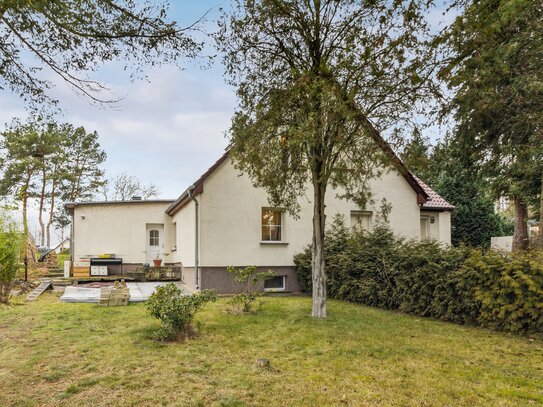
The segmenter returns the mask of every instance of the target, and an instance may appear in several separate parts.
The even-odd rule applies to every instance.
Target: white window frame
[[[263,243],[268,243],[272,244],[277,243],[283,243],[285,240],[285,226],[284,211],[282,208],[266,207],[262,207],[260,213],[260,241]],[[264,225],[263,219],[264,211],[268,211],[279,212],[280,225],[273,224]],[[280,240],[271,240],[272,235],[271,228],[273,227],[278,227],[280,232]],[[270,226],[270,236],[269,234],[270,239],[267,240],[263,239],[263,226]]]
[[[149,246],[152,247],[159,247],[160,245],[160,230],[156,229],[150,229],[148,239],[149,237]],[[153,244],[154,241],[156,241],[156,244]],[[152,232],[156,232],[156,236],[154,233]]]
[[[283,284],[281,288],[264,288],[264,291],[268,292],[281,291],[286,291],[286,281],[287,277],[286,275],[282,275],[280,276],[274,276],[274,278],[281,277],[282,279]],[[265,285],[265,282],[264,283]]]
[[[350,213],[350,223],[351,231],[355,229],[356,226],[360,224],[361,223],[353,224],[353,217],[367,217],[368,219],[368,227],[367,231],[370,231],[372,227],[373,212],[372,211],[362,210],[352,210]]]
[[[428,215],[421,215],[420,218],[421,227],[424,220],[426,224],[426,235],[423,239],[422,230],[422,226],[420,229],[420,240],[423,241],[427,241],[431,239],[430,230],[430,216]]]

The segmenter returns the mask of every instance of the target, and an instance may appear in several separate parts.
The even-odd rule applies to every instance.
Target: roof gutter
[[[195,203],[195,287],[198,291],[199,287],[199,203],[197,199],[193,196],[193,192],[195,188],[195,185],[193,185],[187,189],[187,193],[189,198]]]

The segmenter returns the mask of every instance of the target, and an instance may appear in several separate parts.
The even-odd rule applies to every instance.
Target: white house
[[[292,257],[310,243],[312,235],[312,213],[311,192],[301,202],[301,212],[296,220],[280,208],[270,207],[265,191],[254,187],[247,175],[240,175],[226,153],[176,200],[137,200],[117,202],[69,202],[66,207],[72,215],[72,259],[76,262],[110,252],[122,261],[123,273],[159,258],[166,264],[181,266],[184,282],[198,289],[216,289],[220,294],[235,291],[232,279],[226,269],[228,265],[237,266],[255,265],[260,268],[273,270],[277,277],[265,283],[268,288],[299,291]],[[376,204],[385,198],[392,208],[388,219],[393,232],[408,238],[435,239],[449,245],[451,233],[450,215],[453,207],[412,174],[397,160],[397,166],[369,183]],[[358,224],[370,229],[375,223],[379,207],[358,208],[353,202],[337,198],[337,193],[331,188],[327,195],[327,218],[330,222],[336,214],[341,214],[351,226]],[[110,268],[111,273],[121,273],[119,266]]]

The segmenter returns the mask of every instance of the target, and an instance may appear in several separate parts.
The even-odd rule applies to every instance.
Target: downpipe
[[[193,184],[188,190],[188,195],[191,200],[195,203],[195,289],[199,290],[199,231],[199,204],[198,200],[194,197],[192,193],[195,187]]]

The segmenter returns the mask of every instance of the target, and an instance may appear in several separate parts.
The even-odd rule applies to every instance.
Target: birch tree
[[[341,187],[341,197],[351,199],[362,207],[371,199],[367,186],[370,179],[378,175],[394,156],[380,133],[408,122],[411,116],[435,90],[432,79],[434,68],[433,59],[430,53],[428,29],[423,17],[426,1],[295,0],[238,0],[222,15],[219,32],[215,36],[219,49],[223,52],[228,82],[237,88],[239,107],[234,116],[231,128],[231,155],[237,168],[251,176],[255,186],[266,189],[271,205],[285,207],[295,217],[301,209],[298,200],[310,187],[313,207],[312,263],[313,294],[312,316],[326,317],[326,278],[323,248],[325,222],[325,199],[329,186]]]

